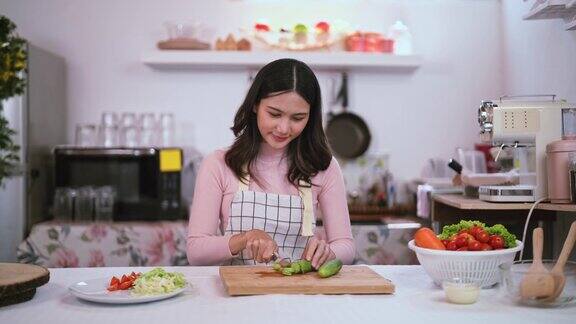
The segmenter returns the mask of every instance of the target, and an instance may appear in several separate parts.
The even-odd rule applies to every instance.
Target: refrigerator
[[[13,141],[20,146],[20,163],[14,175],[4,181],[4,185],[0,187],[0,262],[16,262],[16,251],[18,246],[24,239],[34,224],[48,219],[48,203],[51,199],[53,180],[51,162],[52,148],[56,145],[66,143],[67,135],[67,112],[65,91],[66,87],[66,78],[65,59],[29,43],[27,47],[28,53],[26,77],[27,85],[23,95],[11,98],[3,102],[3,113],[11,128],[17,131]]]

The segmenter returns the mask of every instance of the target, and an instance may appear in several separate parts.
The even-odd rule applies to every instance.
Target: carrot
[[[420,247],[425,248],[440,250],[446,250],[445,246],[432,230],[429,228],[421,228],[417,230],[414,237],[416,245]]]

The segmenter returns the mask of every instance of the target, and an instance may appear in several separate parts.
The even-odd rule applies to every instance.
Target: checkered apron
[[[254,229],[262,230],[271,236],[278,246],[280,257],[288,257],[294,260],[300,259],[308,241],[315,227],[315,221],[312,210],[312,193],[311,186],[301,182],[299,188],[300,196],[258,192],[248,190],[249,177],[246,182],[239,181],[239,189],[231,203],[229,222],[224,234],[236,234]],[[252,259],[251,251],[245,249],[230,261],[230,265],[254,265],[259,264]]]

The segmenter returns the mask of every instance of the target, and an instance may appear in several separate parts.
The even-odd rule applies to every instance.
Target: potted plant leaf
[[[16,133],[9,126],[6,118],[5,118],[2,104],[4,100],[23,94],[26,84],[24,73],[26,69],[26,60],[27,56],[25,40],[19,37],[15,32],[16,26],[11,20],[0,14],[0,187],[6,178],[11,175],[19,158],[18,153],[19,147],[13,143],[12,136]]]

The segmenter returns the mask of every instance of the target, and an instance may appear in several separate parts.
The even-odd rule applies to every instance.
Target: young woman
[[[265,66],[259,71],[235,117],[232,129],[236,138],[229,150],[218,150],[206,157],[202,163],[198,175],[189,221],[187,248],[188,261],[192,265],[253,264],[268,262],[277,257],[310,260],[315,269],[328,260],[338,258],[348,264],[353,261],[355,249],[351,231],[344,184],[340,168],[336,160],[332,157],[322,126],[322,118],[320,88],[316,77],[310,68],[302,62],[291,59],[280,59]],[[315,234],[316,216],[321,211],[325,235]]]

